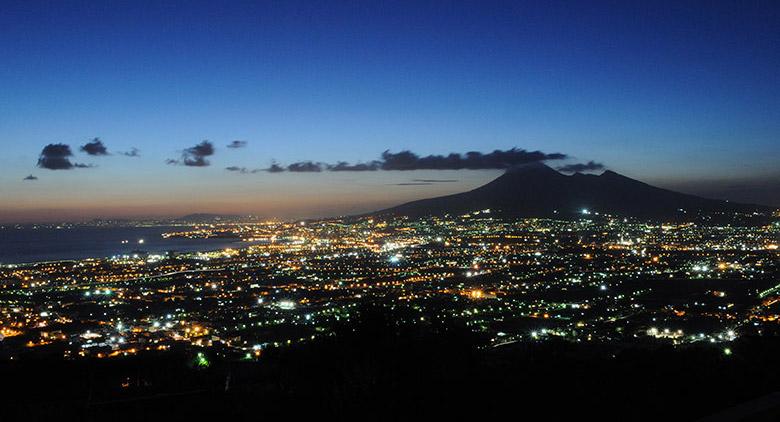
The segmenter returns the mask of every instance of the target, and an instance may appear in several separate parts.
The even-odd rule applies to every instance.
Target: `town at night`
[[[348,323],[368,304],[404,314],[397,324],[442,326],[463,325],[483,339],[482,347],[503,347],[519,342],[565,341],[633,346],[709,344],[728,354],[730,345],[741,336],[776,332],[780,325],[780,283],[778,279],[778,221],[755,226],[707,225],[692,223],[648,223],[582,210],[582,217],[570,220],[528,218],[507,220],[487,209],[464,215],[415,220],[371,218],[290,222],[239,222],[196,225],[165,233],[169,236],[196,237],[235,236],[246,246],[204,252],[151,254],[142,252],[104,258],[2,266],[2,311],[5,360],[34,355],[67,358],[110,358],[173,348],[222,359],[260,359],[264,350],[291,347],[333,335],[334,325]]]
[[[0,10],[0,421],[528,421],[780,421],[780,3],[764,0],[618,2],[602,0],[487,0],[191,1],[2,0]]]

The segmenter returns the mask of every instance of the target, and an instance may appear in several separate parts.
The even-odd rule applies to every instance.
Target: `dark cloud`
[[[60,143],[55,144],[49,144],[45,146],[40,154],[37,164],[38,167],[51,170],[69,170],[75,168],[86,168],[91,166],[89,165],[71,162],[69,157],[73,156],[70,146]]]
[[[387,149],[381,156],[381,160],[376,160],[365,163],[351,164],[345,161],[339,161],[335,164],[326,164],[307,161],[291,164],[286,168],[276,165],[266,170],[270,172],[281,172],[286,170],[293,172],[318,172],[323,170],[334,171],[350,171],[354,172],[384,170],[390,171],[399,170],[451,170],[474,169],[506,169],[523,164],[553,160],[560,160],[568,158],[566,154],[558,153],[546,153],[539,151],[527,151],[522,149],[515,148],[507,150],[496,150],[490,153],[468,152],[464,154],[454,153],[447,155],[437,155],[419,156],[411,151],[405,150],[394,154]],[[441,183],[446,181],[430,181],[430,183]]]
[[[129,150],[131,151],[120,152],[120,154],[125,156],[128,157],[139,157],[140,155],[140,150],[137,148],[133,147]]]
[[[233,149],[246,147],[247,145],[247,141],[237,140],[235,140],[233,141],[227,145],[227,148],[233,148]]]
[[[452,179],[414,179],[411,181],[415,182],[432,183],[448,183],[457,182],[460,180]]]
[[[215,154],[215,149],[212,143],[208,140],[204,140],[198,144],[182,151],[182,154],[180,160],[170,159],[166,160],[166,164],[175,165],[181,165],[195,167],[206,167],[210,165],[210,162],[206,158]]]
[[[570,164],[558,167],[558,170],[562,172],[572,172],[593,171],[602,170],[606,167],[603,164],[592,161],[586,163],[582,163]]]
[[[257,173],[264,170],[258,169],[254,169],[250,170],[245,167],[234,166],[230,166],[225,168],[225,170],[242,174],[252,174]]]
[[[39,179],[35,176],[31,174],[26,177],[22,179],[26,181],[32,181],[37,180]]]
[[[506,151],[498,150],[484,154],[480,152],[468,152],[464,154],[452,153],[446,156],[440,155],[419,156],[407,150],[396,153],[392,153],[388,150],[382,154],[382,162],[381,169],[386,170],[450,170],[473,169],[504,169],[522,164],[552,160],[558,160],[567,158],[566,154],[556,153],[549,154],[538,151],[528,151],[521,149],[514,148]]]
[[[232,166],[228,166],[230,167],[226,167],[225,170],[232,172],[246,173],[248,172],[246,168],[244,167]]]
[[[429,185],[433,185],[433,183],[429,182],[407,182],[403,183],[397,183],[392,185],[399,186],[416,186]]]
[[[277,163],[275,162],[274,161],[266,171],[270,173],[280,173],[285,171],[285,168],[281,166]]]
[[[334,165],[328,165],[327,168],[330,171],[375,171],[380,168],[382,163],[379,161],[372,161],[368,163],[359,163],[352,165],[345,161],[341,161]]]
[[[304,161],[291,164],[286,169],[291,172],[321,172],[323,167],[321,164],[308,161]]]
[[[100,138],[95,137],[91,141],[80,147],[80,150],[87,153],[89,155],[96,156],[109,155],[106,147]]]

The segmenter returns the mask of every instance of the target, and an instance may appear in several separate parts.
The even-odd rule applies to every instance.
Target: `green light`
[[[197,355],[196,360],[195,362],[198,367],[207,367],[211,364],[207,358],[203,353],[199,352]]]

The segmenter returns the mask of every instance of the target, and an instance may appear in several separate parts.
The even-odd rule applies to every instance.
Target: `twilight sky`
[[[241,213],[294,218],[361,212],[410,200],[471,189],[501,174],[500,169],[333,172],[267,172],[273,161],[284,167],[299,161],[369,163],[387,150],[428,155],[516,149],[566,154],[569,159],[547,161],[552,167],[594,161],[620,173],[660,186],[718,198],[780,205],[780,3],[775,1],[695,2],[645,2],[646,6],[626,5],[631,2],[344,1],[212,2],[41,2],[3,1],[0,26],[0,222],[86,219],[96,217],[160,216],[202,212]],[[50,170],[64,158],[48,144],[67,144],[72,155],[63,156],[73,168]],[[202,155],[191,148],[208,139],[214,153]],[[81,148],[98,136],[106,149]]]

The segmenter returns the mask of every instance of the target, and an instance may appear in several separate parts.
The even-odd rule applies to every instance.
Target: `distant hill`
[[[174,220],[180,222],[203,223],[207,223],[223,221],[235,221],[243,218],[242,216],[236,215],[225,215],[217,214],[199,213],[195,213],[179,217]]]
[[[414,218],[432,215],[461,214],[484,209],[499,211],[505,215],[535,217],[578,215],[585,211],[644,218],[677,218],[702,212],[710,213],[725,212],[771,212],[774,208],[757,205],[740,204],[720,200],[708,199],[655,187],[608,170],[601,175],[581,174],[565,175],[541,163],[533,163],[508,170],[505,174],[482,186],[467,192],[410,202],[374,213],[378,215],[402,215]]]

